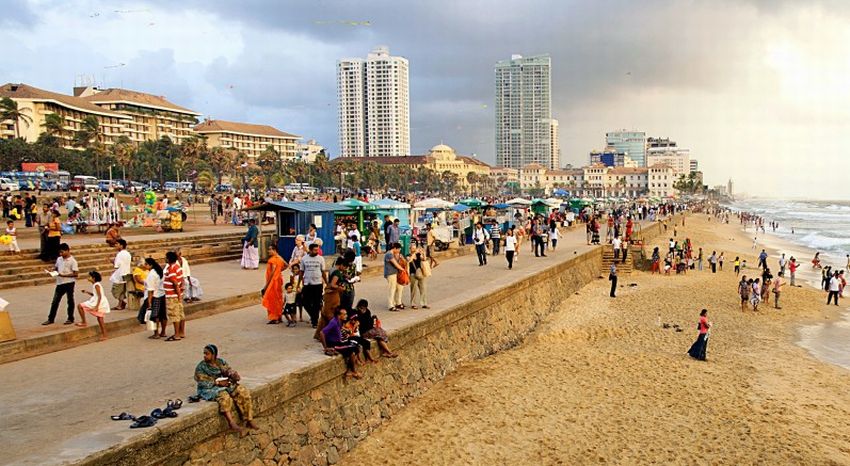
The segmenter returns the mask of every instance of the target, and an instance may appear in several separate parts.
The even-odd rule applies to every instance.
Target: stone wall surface
[[[564,300],[591,281],[600,277],[603,248],[596,248],[526,278],[496,292],[454,307],[391,333],[392,347],[403,352],[399,359],[384,359],[365,373],[362,380],[347,381],[342,378],[345,369],[341,358],[333,358],[309,366],[252,390],[256,420],[261,429],[244,437],[226,433],[226,425],[213,402],[192,416],[181,417],[161,428],[88,457],[82,464],[113,465],[201,465],[276,465],[280,464],[323,465],[336,463],[342,455],[412,400],[466,361],[483,357],[516,345],[546,317],[560,308]],[[658,224],[642,229],[645,242],[657,235],[661,229]]]

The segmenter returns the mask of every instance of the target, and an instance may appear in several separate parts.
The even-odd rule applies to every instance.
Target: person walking
[[[79,270],[76,259],[71,255],[70,248],[66,243],[59,244],[59,252],[60,256],[56,261],[53,272],[55,273],[56,285],[52,302],[47,320],[41,325],[49,325],[53,324],[56,316],[57,310],[63,296],[66,296],[67,306],[67,319],[64,324],[69,325],[74,323],[74,314],[75,306],[74,293],[75,283]]]
[[[477,222],[472,237],[479,263],[479,266],[483,266],[487,264],[487,257],[486,248],[490,237],[488,232],[484,228],[482,222]]]
[[[753,311],[758,311],[758,306],[761,301],[761,289],[760,282],[759,278],[755,278],[750,285],[750,301],[753,307]]]
[[[287,264],[278,253],[275,245],[271,243],[268,246],[268,257],[265,280],[265,284],[261,291],[262,303],[267,312],[268,324],[278,324],[282,322],[283,304],[283,278],[282,273],[287,268]]]
[[[384,277],[387,282],[387,296],[388,310],[394,312],[402,310],[404,307],[402,300],[403,284],[399,282],[399,274],[406,271],[400,260],[401,256],[400,254],[401,246],[399,243],[391,243],[387,252],[384,256]]]
[[[621,244],[619,237],[614,236],[611,243],[612,244],[613,252],[613,258],[615,262],[619,260]]]
[[[172,251],[166,252],[166,259],[167,265],[164,271],[164,275],[162,279],[162,286],[165,292],[165,302],[167,318],[172,324],[174,329],[174,334],[166,339],[166,341],[178,341],[185,338],[185,316],[183,303],[181,298],[183,293],[183,281],[182,270],[178,262],[177,255]]]
[[[492,241],[492,255],[496,256],[500,254],[501,237],[501,229],[497,221],[493,219],[492,225],[490,229],[490,237]]]
[[[827,306],[834,300],[834,304],[838,307],[838,300],[841,282],[839,277],[839,273],[837,271],[829,278],[828,287],[828,293]]]
[[[303,305],[309,315],[312,327],[317,328],[319,317],[322,306],[323,286],[328,280],[324,259],[323,257],[318,255],[319,246],[316,244],[309,244],[307,256],[302,257],[300,264],[300,272],[302,287],[302,299]]]
[[[210,214],[211,219],[213,224],[216,226],[220,210],[219,204],[219,200],[217,199],[216,195],[213,194],[210,198],[209,202]]]
[[[512,227],[507,230],[505,240],[505,254],[508,265],[508,269],[511,270],[513,265],[514,260],[514,256],[516,252],[517,248],[517,238],[514,234],[514,230]]]
[[[241,261],[241,265],[242,269],[256,270],[259,266],[258,241],[258,236],[259,232],[255,220],[252,218],[247,220],[249,226],[245,236],[242,238],[243,250]]]
[[[711,324],[708,320],[708,312],[706,309],[702,309],[700,313],[700,317],[697,328],[698,328],[698,337],[689,350],[688,353],[692,358],[703,361],[706,360],[707,347],[709,336],[709,331]]]
[[[782,252],[780,259],[778,261],[779,269],[779,273],[784,274],[787,263],[784,252],[783,254]]]
[[[618,278],[617,275],[616,262],[612,262],[609,272],[609,279],[611,282],[610,297],[615,298],[616,296],[615,292],[616,292]]]
[[[767,267],[766,261],[768,256],[765,250],[763,248],[762,250],[758,257],[758,261],[757,266],[761,267],[764,269],[768,268]]]
[[[717,264],[718,260],[717,256],[716,251],[712,251],[712,253],[708,259],[712,273],[716,273],[717,271]],[[700,250],[701,252],[701,247]]]
[[[721,252],[718,258],[718,263],[719,269],[722,273],[723,269],[723,264],[725,259],[724,254],[724,252]]]

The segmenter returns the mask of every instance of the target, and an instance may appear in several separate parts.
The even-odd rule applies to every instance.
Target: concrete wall
[[[363,379],[351,382],[343,380],[344,366],[340,358],[327,359],[253,390],[256,419],[262,430],[245,437],[225,434],[226,425],[212,402],[196,414],[178,418],[158,429],[152,429],[142,436],[91,456],[81,464],[114,465],[162,464],[166,465],[227,464],[271,465],[278,464],[333,464],[346,452],[411,400],[439,381],[465,361],[483,357],[518,344],[545,317],[559,308],[564,300],[600,275],[602,247],[551,267],[488,296],[468,302],[393,332],[391,336],[393,348],[404,351],[399,359],[385,359],[365,373]],[[643,231],[646,240],[657,234],[657,228],[651,227]]]

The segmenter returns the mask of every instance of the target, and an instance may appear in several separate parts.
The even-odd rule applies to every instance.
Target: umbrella
[[[458,204],[462,204],[467,206],[468,207],[482,207],[484,204],[481,200],[473,198],[468,198],[459,201]]]
[[[391,199],[381,199],[375,201],[371,203],[372,205],[382,209],[408,209],[412,207],[409,204]]]
[[[356,199],[347,199],[337,203],[340,206],[350,210],[376,210],[375,206]]]
[[[462,204],[457,204],[452,207],[452,211],[453,210],[457,212],[464,212],[470,209],[471,208],[466,205]]]
[[[500,204],[495,204],[493,207],[499,210],[503,210],[507,209],[511,207],[511,205],[506,203],[498,203]]]
[[[527,206],[531,205],[531,201],[530,201],[526,199],[517,197],[506,202],[506,204],[513,205],[520,205]]]
[[[570,192],[563,189],[556,189],[553,191],[553,195],[560,196],[569,196],[570,194]]]
[[[454,204],[439,198],[429,198],[418,202],[414,204],[415,207],[420,208],[426,208],[446,209],[451,208]]]

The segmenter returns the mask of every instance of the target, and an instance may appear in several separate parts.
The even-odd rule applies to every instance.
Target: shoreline
[[[688,217],[677,238],[688,237],[707,254],[722,248],[728,258],[723,272],[691,271],[683,275],[653,275],[639,271],[622,278],[617,299],[607,298],[608,281],[599,278],[564,301],[563,306],[517,347],[476,361],[470,361],[415,400],[342,459],[342,464],[368,464],[367,458],[381,457],[387,464],[575,464],[591,462],[631,463],[824,464],[849,464],[850,440],[843,433],[850,418],[850,371],[818,359],[795,342],[799,323],[818,319],[831,312],[809,286],[783,290],[781,311],[763,303],[758,312],[742,311],[735,290],[738,279],[731,270],[735,254],[752,260],[751,241],[742,243],[735,224],[719,228],[702,213]],[[700,308],[708,308],[714,326],[708,350],[708,362],[693,361],[685,353],[695,337],[694,324]],[[665,244],[668,236],[659,236],[648,247]],[[658,327],[657,321],[670,324],[670,328]],[[681,446],[700,445],[698,449]]]

